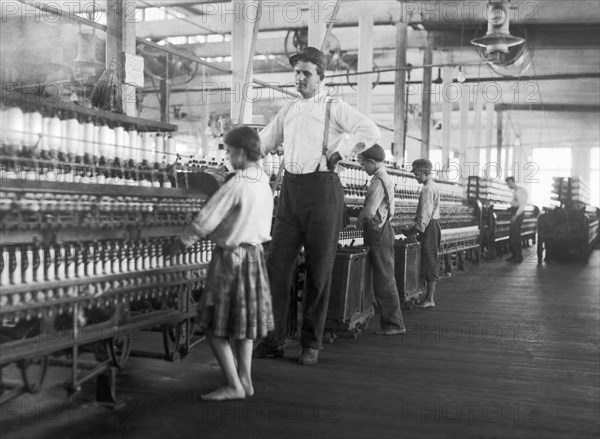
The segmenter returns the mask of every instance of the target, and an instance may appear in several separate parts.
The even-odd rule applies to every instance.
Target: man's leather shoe
[[[298,360],[298,363],[302,365],[313,365],[318,363],[318,357],[319,351],[318,349],[308,348],[303,348],[302,352]]]
[[[267,345],[263,343],[259,343],[253,351],[252,357],[256,359],[267,358],[279,358],[283,357],[284,353],[284,347],[280,345],[275,345],[273,346]]]

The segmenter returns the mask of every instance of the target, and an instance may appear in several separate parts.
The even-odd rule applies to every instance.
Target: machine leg
[[[112,408],[121,408],[125,403],[117,401],[116,388],[116,379],[117,367],[109,367],[106,372],[97,376],[96,387],[96,398],[98,402],[106,405]]]
[[[452,274],[452,267],[450,255],[446,254],[444,256],[444,272],[446,276],[451,276]]]

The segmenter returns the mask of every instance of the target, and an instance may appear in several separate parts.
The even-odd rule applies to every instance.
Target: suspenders
[[[385,221],[389,221],[391,218],[392,217],[391,212],[391,199],[389,195],[387,187],[385,184],[385,183],[382,178],[378,177],[377,177],[379,181],[380,181],[382,185],[384,190],[385,196],[388,202],[388,212],[387,217],[385,220]]]
[[[316,169],[317,173],[321,169],[327,169],[327,157],[326,155],[328,147],[329,127],[330,123],[332,99],[328,96],[324,99],[326,99],[326,109],[324,123],[324,128],[322,150],[322,155],[320,159],[319,163]],[[272,188],[273,193],[275,193],[276,189],[281,182],[283,175],[285,165],[285,161],[282,159],[279,170]]]
[[[327,155],[326,155],[328,147],[329,128],[330,122],[331,105],[332,101],[331,98],[326,97],[326,110],[324,122],[324,129],[322,149],[322,155],[320,159],[319,164],[316,170],[318,171],[322,169],[322,168],[327,169]]]

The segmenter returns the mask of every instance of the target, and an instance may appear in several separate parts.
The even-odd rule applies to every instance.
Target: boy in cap
[[[332,273],[343,215],[344,193],[339,177],[334,171],[339,160],[360,152],[378,141],[380,133],[376,125],[359,111],[340,99],[327,96],[322,87],[327,61],[326,54],[313,47],[307,47],[289,59],[294,71],[297,89],[302,98],[285,105],[276,116],[260,133],[261,143],[266,151],[272,151],[283,144],[285,174],[284,172],[267,264],[273,297],[273,307],[276,329],[258,345],[254,352],[255,358],[277,358],[283,356],[287,327],[292,277],[299,250],[303,245],[306,255],[306,290],[302,308],[303,313],[301,342],[302,352],[297,361],[304,366],[318,363],[327,312]]]
[[[422,276],[426,282],[427,296],[419,306],[423,308],[435,307],[434,296],[436,284],[439,277],[439,251],[441,239],[441,228],[439,222],[440,214],[439,210],[440,200],[439,191],[433,179],[432,174],[433,164],[427,159],[417,159],[412,164],[412,172],[419,183],[423,185],[419,198],[414,225],[410,229],[402,231],[410,240],[420,233],[421,249]]]
[[[369,248],[368,256],[372,269],[372,276],[375,301],[381,312],[380,321],[381,329],[374,333],[378,335],[396,335],[405,333],[406,331],[401,310],[398,292],[394,274],[394,249],[395,233],[390,221],[394,212],[394,186],[391,178],[387,172],[383,162],[385,158],[385,151],[380,145],[376,144],[358,155],[359,160],[363,168],[368,175],[373,177],[366,194],[365,205],[358,217],[358,223],[362,225],[364,242]]]

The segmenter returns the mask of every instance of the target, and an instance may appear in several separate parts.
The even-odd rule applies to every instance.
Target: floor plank
[[[319,365],[305,368],[294,363],[300,348],[290,348],[282,360],[256,360],[253,367],[256,396],[248,400],[219,403],[203,403],[198,396],[221,383],[221,373],[206,344],[200,346],[182,362],[172,363],[133,357],[118,381],[120,395],[126,404],[121,410],[111,410],[93,403],[94,389],[91,384],[69,402],[59,384],[68,377],[63,369],[52,369],[51,386],[35,397],[27,395],[0,408],[3,438],[185,438],[190,437],[224,438],[326,437],[331,438],[576,438],[598,437],[600,404],[599,336],[600,330],[600,252],[594,251],[588,265],[570,264],[537,265],[533,253],[521,266],[500,261],[473,266],[440,281],[435,310],[405,311],[408,334],[397,337],[375,337],[371,332],[377,325],[373,320],[369,331],[357,339],[339,338],[324,347]],[[138,343],[147,343],[154,334],[139,335]]]

